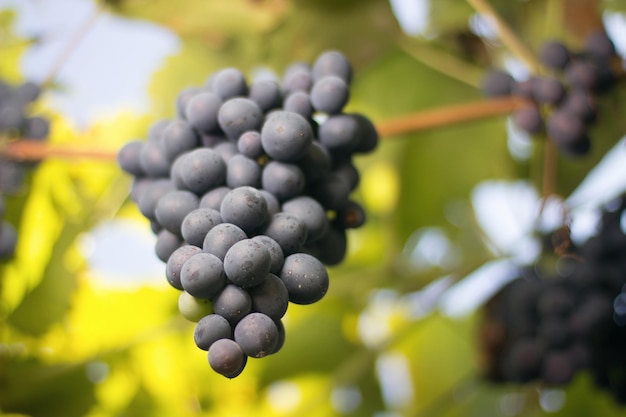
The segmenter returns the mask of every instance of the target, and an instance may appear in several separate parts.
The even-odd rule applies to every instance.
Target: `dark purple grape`
[[[337,153],[342,154],[350,154],[359,145],[360,137],[360,126],[359,119],[351,115],[345,114],[331,116],[320,126],[318,134],[321,144],[333,154]]]
[[[247,131],[240,136],[237,142],[237,148],[240,153],[245,156],[249,158],[254,159],[258,158],[264,155],[260,132],[256,131]]]
[[[208,191],[201,197],[199,205],[200,208],[210,208],[219,211],[224,197],[232,190],[228,187],[224,186],[219,186],[221,187],[214,188]]]
[[[282,209],[285,213],[294,215],[300,219],[305,225],[307,229],[307,233],[306,244],[316,241],[324,235],[329,227],[329,223],[326,212],[321,204],[314,199],[308,196],[299,196],[283,202]]]
[[[294,164],[275,161],[271,161],[264,166],[261,178],[261,182],[263,189],[273,194],[280,202],[290,198],[297,196],[303,192],[305,184],[305,179],[304,174],[300,168]]]
[[[333,175],[336,175],[345,180],[350,190],[354,190],[358,187],[360,180],[360,175],[358,170],[353,163],[351,159],[345,159],[338,161],[332,171]]]
[[[601,30],[592,33],[585,38],[584,51],[598,61],[603,62],[607,62],[616,56],[616,52],[614,43],[608,36],[605,31]]]
[[[211,91],[219,96],[223,100],[227,100],[234,97],[245,97],[248,93],[248,86],[244,75],[238,68],[226,68],[217,72],[212,78],[211,87]]]
[[[241,154],[237,154],[228,160],[226,170],[226,185],[233,189],[238,187],[247,186],[258,188],[261,184],[261,167],[257,161]]]
[[[191,256],[186,260],[181,269],[180,276],[181,285],[185,291],[195,297],[205,299],[212,299],[226,284],[226,277],[224,271],[224,266],[221,260],[213,254],[202,252]]]
[[[280,320],[285,314],[287,310],[289,301],[289,294],[287,288],[282,280],[276,275],[269,272],[261,284],[249,289],[249,293],[252,301],[252,311],[263,313],[275,321]]]
[[[358,203],[354,201],[350,201],[343,208],[336,213],[336,216],[333,222],[335,226],[341,229],[354,228],[360,227],[365,223],[366,219],[366,213],[363,207]]]
[[[313,141],[309,147],[304,157],[298,161],[298,165],[302,170],[305,176],[307,184],[313,184],[325,177],[331,171],[331,158],[329,152],[322,144],[317,141]]]
[[[484,96],[492,98],[499,97],[504,97],[510,95],[512,92],[513,86],[515,81],[511,75],[501,70],[492,69],[488,71],[486,75],[483,78],[480,88]]]
[[[597,67],[593,63],[580,59],[572,61],[566,68],[565,71],[566,78],[570,86],[574,89],[579,89],[590,92],[595,91],[599,84],[600,78],[600,74]]]
[[[194,330],[194,341],[196,345],[199,348],[203,350],[208,351],[213,343],[221,339],[228,339],[233,337],[233,331],[228,321],[223,317],[217,314],[209,314],[198,321]]]
[[[234,378],[239,375],[244,369],[247,362],[247,357],[239,345],[233,340],[224,338],[216,341],[212,344],[208,352],[208,360],[211,367],[214,371],[228,378]]]
[[[189,213],[183,220],[181,227],[181,234],[185,241],[190,244],[201,248],[207,233],[215,226],[222,223],[221,215],[218,210],[207,208],[197,208]]]
[[[181,169],[183,181],[189,190],[199,195],[203,194],[212,189],[224,184],[226,177],[226,165],[221,157],[215,151],[208,148],[200,148],[190,151],[184,158],[183,166]]]
[[[275,160],[283,162],[293,162],[298,160],[305,156],[312,141],[313,137],[311,126],[304,117],[297,113],[282,111],[274,111],[267,119],[262,128],[261,132],[262,142],[265,153]]]
[[[576,90],[569,93],[560,107],[560,109],[575,116],[585,123],[588,124],[595,121],[597,113],[597,106],[594,97],[590,94],[580,90]]]
[[[207,234],[203,243],[203,251],[215,255],[221,260],[223,260],[228,250],[234,244],[239,241],[248,238],[244,231],[235,225],[230,223],[222,223],[212,228]]]
[[[229,139],[235,141],[245,132],[251,130],[256,130],[260,129],[263,122],[263,112],[255,102],[249,99],[241,97],[236,97],[228,100],[223,103],[218,112],[218,121],[219,125]]]
[[[279,274],[284,262],[284,254],[279,244],[273,239],[268,236],[264,235],[257,235],[252,238],[252,240],[261,244],[265,246],[266,249],[268,249],[270,256],[270,272],[274,274]]]
[[[268,249],[262,244],[251,239],[244,239],[233,244],[224,257],[224,268],[226,275],[231,282],[243,288],[247,288],[262,284],[271,267],[271,256]]]
[[[310,93],[310,100],[313,107],[318,111],[330,114],[336,114],[340,112],[348,101],[349,99],[349,87],[341,78],[332,75],[328,75],[321,78],[314,83]]]
[[[567,147],[579,143],[585,139],[587,130],[585,124],[579,119],[570,114],[560,110],[557,110],[552,113],[547,120],[546,129],[548,136],[560,147]]]
[[[557,78],[539,78],[537,77],[532,79],[533,96],[536,102],[540,104],[544,104],[555,105],[561,102],[566,97],[566,90],[563,84]]]
[[[175,187],[171,180],[163,178],[161,179],[149,180],[136,195],[137,206],[142,214],[147,218],[151,220],[156,220],[155,210],[159,199],[167,193],[175,190]]]
[[[360,153],[368,153],[372,151],[377,147],[379,140],[379,136],[377,131],[374,125],[370,119],[363,115],[358,113],[352,113],[351,116],[355,118],[359,124],[359,143],[354,151]]]
[[[318,200],[326,209],[333,210],[339,210],[347,204],[349,199],[350,190],[349,186],[345,180],[337,175],[332,174],[327,176],[322,180],[315,183],[310,189],[311,196]]]
[[[238,154],[237,144],[231,141],[225,141],[227,142],[222,142],[214,146],[213,149],[222,159],[226,163],[234,156]]]
[[[345,257],[347,250],[347,239],[345,229],[340,229],[332,225],[322,237],[311,245],[307,245],[307,250],[314,250],[318,259],[326,265],[337,265],[342,262]]]
[[[250,86],[248,97],[258,105],[262,112],[267,112],[270,110],[281,107],[282,97],[280,88],[277,82],[272,80],[260,80],[252,82]]]
[[[155,246],[155,252],[158,258],[163,262],[167,262],[170,257],[183,243],[182,239],[176,234],[172,233],[167,230],[162,230],[157,234],[157,238]]]
[[[176,101],[176,112],[178,117],[185,120],[186,114],[186,108],[190,100],[196,95],[204,91],[203,89],[196,87],[185,87],[178,95]]]
[[[218,130],[218,111],[223,103],[219,96],[211,92],[205,91],[194,96],[188,103],[185,109],[186,119],[191,126],[199,132],[204,133],[210,133]]]
[[[326,76],[336,76],[343,80],[346,84],[350,84],[352,77],[352,67],[349,61],[345,55],[338,51],[326,51],[318,56],[313,65],[311,70],[313,79],[316,82]]]
[[[183,120],[175,120],[169,124],[162,134],[163,147],[166,155],[169,161],[173,161],[176,157],[185,152],[195,149],[199,144],[199,138],[197,134],[187,122]]]
[[[181,236],[181,226],[184,219],[190,212],[198,208],[199,201],[197,196],[189,191],[179,190],[166,192],[157,202],[154,213],[157,221],[167,230],[176,235]]]
[[[286,285],[289,295],[289,301],[298,304],[311,304],[320,300],[327,292],[329,285],[329,279],[327,270],[321,262],[313,256],[303,253],[295,253],[286,257],[280,276],[280,278]]]
[[[140,162],[140,155],[145,142],[134,139],[133,141],[128,142],[118,151],[117,158],[117,162],[121,169],[130,174],[137,177],[145,175],[145,173]]]
[[[281,86],[281,92],[285,97],[294,92],[299,91],[303,91],[308,92],[313,84],[313,80],[310,68],[305,64],[296,63],[296,64],[289,67],[285,72]]]
[[[304,117],[306,119],[310,119],[313,113],[313,108],[310,100],[310,96],[308,92],[304,91],[294,91],[287,96],[284,101],[283,106],[284,110],[297,113]]]
[[[244,353],[248,356],[258,358],[262,358],[273,352],[278,342],[278,328],[271,318],[261,313],[253,312],[241,319],[236,326],[234,330],[234,339],[241,347]]]
[[[544,127],[543,117],[538,107],[534,106],[525,106],[514,110],[511,116],[514,123],[517,127],[531,134],[537,134],[543,131]]]
[[[251,312],[252,304],[251,298],[248,292],[237,285],[233,284],[228,284],[217,294],[213,300],[213,306],[215,313],[223,317],[229,322],[231,326],[235,326],[241,319]]]
[[[180,274],[183,264],[192,256],[203,251],[202,249],[196,246],[190,245],[183,245],[174,251],[167,260],[166,267],[166,277],[168,282],[175,288],[182,291],[183,289],[180,279]]]
[[[268,210],[268,215],[271,216],[281,211],[281,206],[279,201],[274,194],[266,190],[261,189],[259,191],[267,202]]]
[[[562,42],[553,40],[543,43],[538,53],[540,62],[547,67],[556,70],[563,70],[569,62],[570,58],[570,53],[567,47]]]
[[[283,251],[284,255],[288,255],[300,251],[306,241],[307,235],[307,228],[304,222],[298,217],[290,213],[279,212],[273,216],[270,222],[263,231],[263,233],[276,241]]]
[[[145,143],[140,152],[139,159],[140,164],[143,171],[147,176],[155,178],[168,177],[170,170],[170,162],[164,148],[155,143],[149,142]]]
[[[220,213],[224,222],[231,223],[239,227],[249,235],[263,226],[267,221],[269,216],[267,203],[264,197],[256,188],[245,186],[232,189],[223,199],[220,209]]]

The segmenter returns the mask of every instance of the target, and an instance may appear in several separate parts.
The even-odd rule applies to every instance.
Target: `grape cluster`
[[[364,209],[349,196],[359,183],[359,174],[353,162],[354,155],[374,151],[378,142],[378,135],[372,122],[362,114],[345,112],[353,70],[347,58],[339,51],[325,51],[310,65],[303,62],[291,63],[280,80],[255,80],[249,83],[238,68],[225,68],[211,75],[203,86],[186,88],[176,98],[176,119],[158,121],[152,125],[146,141],[134,140],[123,146],[118,153],[119,167],[135,177],[130,195],[143,215],[148,218],[157,237],[155,251],[165,264],[168,283],[180,291],[179,308],[184,317],[196,322],[194,337],[197,347],[208,351],[208,361],[213,370],[229,378],[240,375],[249,357],[260,358],[278,351],[283,345],[285,334],[282,320],[289,303],[310,304],[320,300],[329,288],[327,266],[341,263],[346,253],[346,229],[361,226],[365,220]]]
[[[611,69],[616,56],[614,44],[604,31],[589,34],[582,50],[574,52],[561,42],[555,40],[544,42],[538,53],[539,60],[547,70],[548,74],[540,76],[534,76],[519,82],[515,80],[506,72],[499,70],[490,70],[483,81],[482,90],[487,97],[515,96],[532,104],[513,110],[512,119],[518,127],[532,135],[544,133],[552,140],[563,155],[571,157],[585,156],[591,149],[589,130],[597,118],[597,96],[608,90],[616,81],[616,75]]]
[[[498,382],[511,381],[521,383],[540,381],[549,385],[560,386],[569,383],[579,371],[587,371],[592,375],[597,386],[610,392],[619,403],[626,404],[626,322],[625,318],[626,284],[626,237],[622,223],[626,215],[626,195],[615,205],[605,210],[596,235],[558,261],[557,273],[543,273],[537,268],[523,270],[520,277],[505,287],[486,306],[485,319],[481,328],[481,342],[486,378]]]
[[[41,93],[41,87],[33,82],[25,82],[16,86],[13,86],[0,79],[0,145],[16,140],[44,140],[48,137],[49,129],[49,122],[46,118],[39,116],[31,116],[29,107],[35,102]],[[0,157],[0,219],[4,218],[5,203],[4,196],[17,192],[22,186],[27,168],[26,164]],[[0,224],[0,260],[8,259],[13,256],[17,241],[17,234],[14,226],[3,219]]]

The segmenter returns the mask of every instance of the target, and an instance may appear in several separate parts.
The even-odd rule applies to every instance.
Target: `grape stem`
[[[538,73],[541,67],[534,54],[523,44],[519,38],[509,26],[486,0],[467,0],[468,3],[481,15],[490,21],[494,26],[500,39],[513,54],[526,63],[532,73]]]
[[[473,121],[501,115],[505,115],[518,108],[532,104],[522,99],[510,97],[496,99],[482,100],[420,111],[412,114],[384,120],[376,124],[376,129],[381,137],[387,137],[410,133],[448,126],[452,124]],[[74,145],[60,145],[52,144],[38,140],[30,140],[26,138],[6,143],[0,147],[0,157],[20,161],[38,161],[49,158],[72,160],[80,159],[115,160],[117,156],[117,150],[105,149],[81,148]]]

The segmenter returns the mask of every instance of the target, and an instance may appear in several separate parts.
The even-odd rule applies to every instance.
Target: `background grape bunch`
[[[154,122],[146,141],[130,141],[118,152],[118,162],[122,169],[135,177],[131,196],[157,236],[155,249],[158,257],[165,263],[168,283],[180,291],[179,310],[189,320],[196,322],[194,341],[200,349],[207,350],[209,364],[218,373],[233,379],[242,372],[249,357],[260,358],[278,351],[284,343],[285,331],[281,319],[287,311],[288,303],[311,304],[321,299],[329,287],[326,265],[340,264],[346,253],[346,229],[361,226],[365,220],[364,209],[349,196],[359,183],[359,174],[353,162],[354,155],[372,152],[378,144],[378,135],[372,122],[364,115],[342,111],[349,99],[352,65],[342,53],[332,50],[320,54],[313,64],[295,62],[287,68],[280,81],[265,79],[248,82],[242,72],[235,68],[225,68],[211,75],[204,86],[183,89],[176,101],[177,119]]]
[[[4,147],[9,142],[20,140],[46,140],[49,133],[49,122],[45,117],[31,115],[32,111],[30,108],[41,94],[41,87],[33,82],[27,82],[14,86],[0,79],[0,141]],[[0,157],[0,218],[4,218],[5,204],[4,197],[19,192],[23,186],[26,174],[31,165]],[[17,232],[14,226],[6,220],[2,220],[0,227],[0,259],[8,259],[13,256],[17,242]]]
[[[598,387],[609,391],[619,403],[626,404],[626,371],[623,360],[623,353],[626,346],[626,330],[624,316],[624,289],[626,285],[626,265],[623,254],[626,249],[626,236],[622,224],[626,214],[626,195],[604,209],[596,234],[579,247],[573,247],[566,257],[559,259],[558,268],[535,267],[521,269],[519,278],[502,289],[486,307],[481,337],[485,374],[491,381],[525,383],[533,381],[541,381],[550,386],[563,386],[571,382],[580,371],[589,371]]]
[[[545,134],[549,140],[553,141],[562,154],[569,157],[580,157],[589,153],[591,146],[589,130],[597,120],[597,96],[608,91],[615,83],[617,79],[614,69],[619,63],[614,44],[604,31],[597,31],[587,36],[583,49],[579,51],[571,51],[562,41],[554,40],[544,42],[538,52],[539,61],[545,68],[545,73],[539,76],[532,76],[522,81],[517,81],[507,72],[500,70],[490,70],[482,82],[482,93],[488,97],[514,96],[524,100],[529,104],[513,111],[511,115],[513,121],[522,130],[532,135]]]

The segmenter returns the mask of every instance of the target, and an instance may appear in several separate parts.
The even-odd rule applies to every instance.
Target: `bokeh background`
[[[538,222],[543,179],[543,147],[517,130],[504,115],[381,137],[377,151],[354,159],[361,173],[359,190],[352,196],[367,209],[367,225],[349,232],[349,253],[342,265],[330,268],[331,289],[319,303],[306,306],[291,305],[285,318],[286,342],[279,354],[249,361],[244,373],[231,381],[213,372],[193,340],[194,324],[179,316],[176,292],[165,281],[163,263],[156,258],[150,225],[128,197],[132,179],[118,168],[114,154],[126,141],[146,138],[148,127],[157,119],[174,117],[176,96],[185,87],[202,85],[210,73],[230,65],[239,68],[250,78],[281,73],[291,61],[312,61],[325,49],[340,49],[356,69],[347,110],[361,112],[380,125],[400,116],[482,100],[479,83],[488,68],[502,68],[522,80],[530,71],[500,40],[495,24],[461,0],[185,0],[176,2],[163,0],[0,0],[0,78],[11,83],[52,81],[30,110],[51,120],[50,143],[67,148],[100,150],[104,158],[47,158],[25,171],[23,181],[6,201],[6,218],[20,230],[16,257],[0,264],[0,415],[60,417],[151,416],[553,416],[625,415],[609,395],[594,388],[588,376],[582,373],[567,387],[496,385],[483,380],[478,339],[483,304],[516,275],[516,267],[536,260],[540,243],[535,231],[559,227],[559,206],[566,203],[572,214],[572,239],[581,243],[593,233],[599,207],[626,191],[624,132],[625,89],[622,84],[600,102],[601,121],[593,128],[593,151],[583,159],[558,158],[555,194]],[[622,55],[626,52],[626,2],[617,0],[493,0],[489,1],[532,52],[546,40],[558,38],[575,49],[586,35],[604,26]]]

